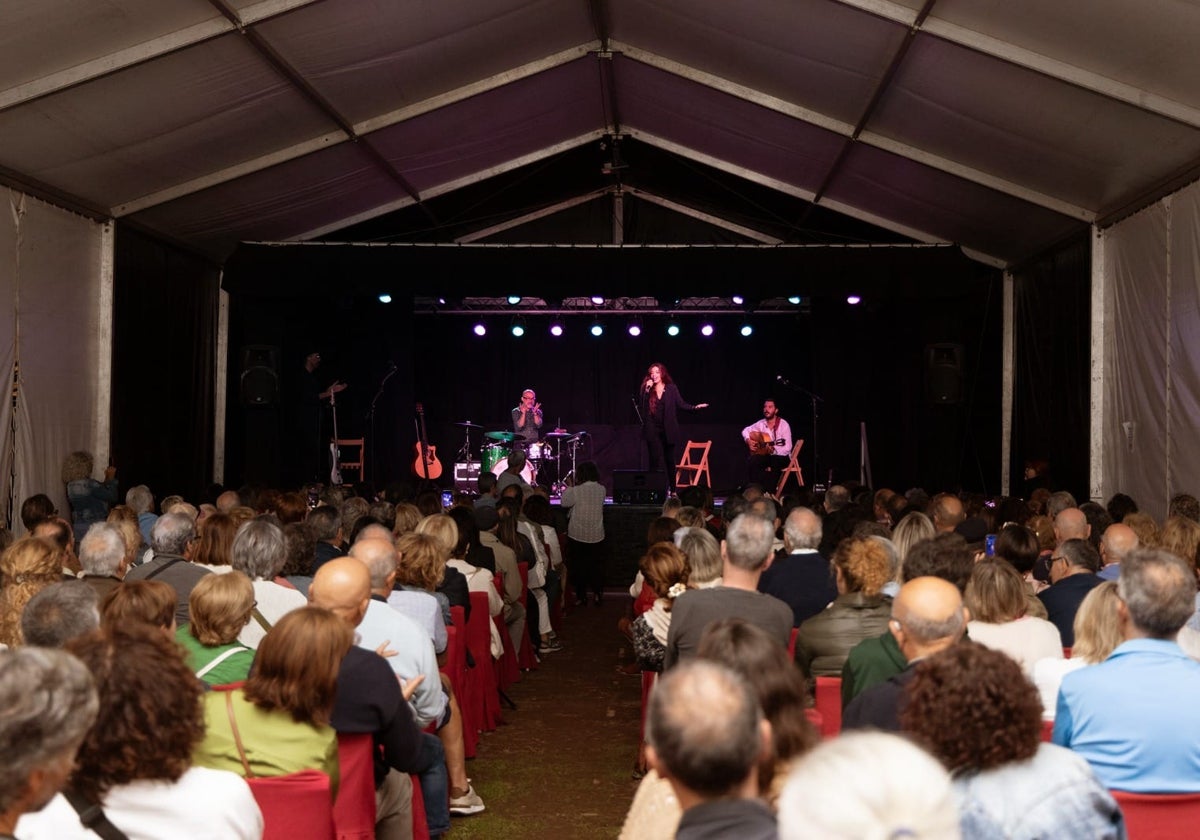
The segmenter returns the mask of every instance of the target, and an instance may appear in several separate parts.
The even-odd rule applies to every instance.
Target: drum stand
[[[570,438],[565,442],[570,446],[571,469],[567,475],[561,476],[561,443],[557,456],[557,460],[560,479],[552,488],[552,492],[557,496],[561,497],[563,490],[568,486],[567,479],[574,480],[576,471],[577,461],[577,452],[579,447],[582,446],[581,433]]]

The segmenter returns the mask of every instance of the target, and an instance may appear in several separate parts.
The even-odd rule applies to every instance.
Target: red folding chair
[[[823,676],[816,677],[815,706],[822,717],[822,735],[826,738],[832,738],[840,733],[842,717],[841,698],[841,677]]]
[[[1200,793],[1160,794],[1133,793],[1116,790],[1110,790],[1125,817],[1129,840],[1175,840],[1193,835],[1200,820]]]
[[[340,780],[337,796],[333,806],[333,820],[338,840],[375,840],[376,800],[374,778],[374,764],[375,746],[372,733],[338,733],[338,748]]]
[[[470,618],[467,622],[466,645],[471,652],[475,665],[466,672],[467,700],[471,707],[474,725],[483,731],[493,731],[501,720],[501,714],[498,690],[498,677],[495,670],[495,664],[491,652],[490,619],[487,593],[470,593],[472,608]]]
[[[313,838],[313,840],[335,840],[330,779],[325,773],[315,770],[306,770],[281,776],[246,779],[264,818],[264,840],[293,840],[297,837]]]
[[[503,692],[520,679],[520,671],[517,658],[517,653],[507,628],[503,622],[501,614],[491,618],[499,630],[503,645],[503,654],[496,662],[496,670],[499,691]],[[503,572],[497,571],[493,576],[500,593],[504,593],[503,582]]]
[[[532,646],[530,635],[530,624],[527,620],[522,637],[517,659],[519,669],[523,671],[536,670],[538,666],[537,659]],[[522,604],[528,604],[528,563],[523,561],[518,563],[518,569],[522,582],[522,593],[521,600]],[[540,632],[535,627],[532,632]]]
[[[1040,740],[1048,743],[1052,741],[1052,737],[1054,725],[1054,720],[1043,720],[1040,736]]]
[[[419,777],[411,774],[412,788],[413,839],[414,840],[430,840],[430,836],[427,823],[427,815],[424,804],[424,799]]]

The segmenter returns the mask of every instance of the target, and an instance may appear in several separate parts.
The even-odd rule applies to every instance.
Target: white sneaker
[[[467,793],[459,797],[452,797],[449,801],[449,810],[452,815],[465,816],[476,814],[485,810],[485,806],[482,800],[474,790],[473,786],[469,784]]]

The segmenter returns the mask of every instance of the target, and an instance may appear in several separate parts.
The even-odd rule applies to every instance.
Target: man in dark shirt
[[[1038,595],[1047,610],[1048,618],[1059,630],[1064,647],[1072,647],[1074,642],[1074,619],[1081,603],[1088,593],[1103,582],[1096,573],[1100,570],[1100,556],[1087,539],[1078,538],[1065,540],[1050,559],[1049,573],[1052,585]]]
[[[828,561],[816,550],[822,539],[822,524],[820,518],[808,508],[798,507],[790,512],[784,524],[784,548],[787,553],[776,558],[762,574],[758,587],[759,591],[771,595],[792,606],[794,627],[820,612],[837,597],[837,589]]]

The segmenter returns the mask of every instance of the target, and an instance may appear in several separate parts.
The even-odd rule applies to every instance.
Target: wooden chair
[[[798,455],[804,443],[803,439],[795,441],[789,456],[789,462],[781,472],[775,491],[776,498],[780,498],[784,487],[790,475],[795,475],[799,486],[801,487],[805,486],[801,470],[797,460]]]
[[[335,439],[330,442],[337,446],[339,454],[339,466],[343,473],[347,470],[353,470],[357,472],[359,481],[365,480],[365,442],[363,438],[356,439]],[[357,447],[357,460],[353,461],[347,460],[342,454],[342,447]]]
[[[821,729],[823,737],[832,738],[839,734],[841,727],[842,712],[841,703],[841,677],[816,676],[815,707],[822,717],[822,725]]]
[[[376,797],[374,779],[374,739],[371,733],[338,733],[339,774],[340,778],[337,796],[333,806],[333,817],[337,840],[374,840],[376,820]]]
[[[686,445],[681,460],[676,466],[675,487],[697,486],[712,486],[708,460],[712,441],[696,442],[689,440]]]
[[[247,783],[262,813],[264,821],[263,840],[292,840],[298,836],[318,840],[334,840],[335,836],[330,781],[326,774],[316,770],[306,770],[281,776],[247,779]]]
[[[1200,820],[1200,793],[1162,794],[1133,793],[1116,790],[1110,790],[1125,817],[1129,840],[1171,840],[1191,836]]]

